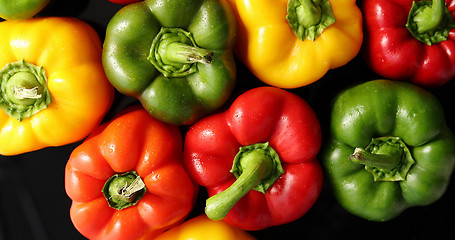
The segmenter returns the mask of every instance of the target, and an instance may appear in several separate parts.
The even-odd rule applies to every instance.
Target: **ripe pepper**
[[[222,221],[215,221],[211,220],[205,215],[200,215],[198,216],[186,221],[180,225],[169,230],[155,238],[155,240],[211,240],[215,239],[220,240],[254,240],[255,238],[246,232],[240,229],[234,227],[227,224]]]
[[[89,239],[149,239],[183,220],[193,207],[198,188],[189,177],[182,164],[182,141],[180,131],[177,127],[160,122],[149,115],[143,108],[137,106],[126,109],[111,121],[100,126],[80,145],[73,151],[66,166],[65,173],[65,188],[68,195],[73,200],[70,212],[71,220],[78,231]]]
[[[50,146],[59,146],[82,140],[100,123],[110,107],[114,96],[114,89],[108,82],[104,73],[101,58],[101,42],[95,30],[83,21],[72,18],[51,17],[53,18],[36,18],[25,20],[9,20],[0,23],[0,31],[2,35],[0,41],[0,155],[14,155],[39,149]]]
[[[331,138],[323,153],[323,161],[328,179],[339,202],[346,210],[360,217],[373,221],[387,221],[396,217],[409,207],[427,205],[433,203],[443,195],[448,185],[455,162],[455,140],[453,135],[446,124],[443,111],[437,99],[430,93],[410,83],[386,80],[375,80],[358,85],[343,92],[335,99],[331,119]]]
[[[270,87],[261,87],[250,90],[238,97],[227,111],[206,117],[193,125],[187,133],[184,148],[184,159],[187,169],[194,180],[208,189],[209,199],[207,199],[205,212],[210,219],[217,220],[223,219],[227,223],[245,230],[256,230],[293,221],[305,214],[317,200],[322,186],[322,170],[316,158],[321,142],[321,132],[318,119],[312,109],[303,99],[282,89]]]
[[[273,86],[285,88],[294,88],[304,86],[314,82],[326,74],[328,70],[344,65],[358,54],[363,40],[362,25],[362,15],[354,0],[228,0],[235,11],[238,23],[238,38],[235,48],[236,55],[249,69],[252,73],[262,81]]]
[[[187,0],[153,1],[147,0],[139,3],[130,4],[122,8],[110,21],[107,27],[103,53],[103,61],[106,73],[110,81],[119,92],[137,98],[152,116],[162,121],[178,125],[190,125],[203,116],[221,107],[229,97],[235,84],[236,67],[232,51],[236,33],[235,18],[227,3],[222,0]]]
[[[455,57],[453,53],[455,49],[455,33],[453,15],[455,15],[455,1],[449,0],[418,1],[406,0],[397,1],[365,0],[363,4],[365,15],[365,33],[364,58],[372,70],[386,78],[395,80],[408,81],[427,87],[435,87],[443,85],[455,77]]]
[[[46,7],[50,2],[50,0],[0,0],[0,18],[8,20],[15,20],[32,18],[34,16]]]

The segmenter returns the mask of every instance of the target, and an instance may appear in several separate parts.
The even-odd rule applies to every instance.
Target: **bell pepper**
[[[103,53],[103,64],[109,80],[118,91],[126,95],[137,98],[151,115],[160,120],[169,123],[179,125],[188,125],[222,106],[232,93],[235,83],[236,67],[232,50],[236,33],[236,22],[229,5],[222,0],[187,0],[153,1],[147,0],[142,2],[127,5],[117,12],[110,21],[107,27]]]
[[[212,239],[221,240],[254,240],[255,238],[246,232],[240,229],[234,227],[227,224],[222,221],[214,221],[209,219],[206,215],[203,214],[186,221],[180,225],[169,230],[155,238],[155,240],[214,240]]]
[[[140,106],[127,108],[111,121],[100,126],[80,145],[72,152],[65,169],[65,187],[67,194],[72,200],[70,216],[75,227],[81,234],[90,239],[149,239],[158,235],[163,231],[181,222],[189,213],[195,202],[198,186],[194,184],[183,167],[182,146],[182,139],[180,131],[176,126],[165,124],[152,117]]]
[[[35,18],[25,20],[9,20],[0,23],[0,31],[2,35],[0,41],[0,155],[14,155],[39,149],[50,146],[60,146],[75,142],[83,139],[100,123],[110,107],[114,97],[114,89],[107,80],[103,70],[101,59],[101,42],[95,30],[88,24],[78,19],[59,17]]]
[[[406,0],[397,1],[366,0],[362,3],[365,14],[365,31],[364,58],[370,68],[384,78],[403,81],[409,81],[425,87],[437,87],[445,84],[455,77],[455,57],[453,53],[455,49],[455,33],[453,15],[455,15],[455,1],[449,0],[418,1]]]
[[[311,107],[300,97],[284,90],[272,87],[260,87],[245,92],[236,99],[228,110],[205,118],[195,123],[188,131],[185,139],[184,152],[185,165],[194,181],[207,188],[210,197],[206,202],[205,214],[212,220],[222,220],[236,227],[246,230],[257,230],[294,221],[302,216],[308,211],[318,198],[323,182],[321,167],[316,158],[321,144],[321,132],[319,122]]]
[[[455,162],[455,138],[447,126],[442,108],[437,99],[429,92],[413,84],[405,82],[386,80],[376,80],[364,83],[345,90],[335,99],[331,117],[331,137],[323,152],[323,161],[327,177],[332,187],[334,194],[341,206],[353,214],[372,221],[388,221],[398,216],[406,209],[412,206],[423,206],[433,203],[443,195],[449,183]]]
[[[362,15],[354,0],[232,0],[228,0],[235,11],[238,24],[238,38],[235,48],[236,55],[258,79],[272,86],[284,88],[295,88],[307,85],[320,79],[331,69],[345,65],[358,54],[363,40],[362,25]]]
[[[32,18],[34,16],[44,9],[50,2],[50,0],[0,0],[0,18],[8,20],[15,20]]]

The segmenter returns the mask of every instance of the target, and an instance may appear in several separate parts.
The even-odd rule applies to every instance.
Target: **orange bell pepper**
[[[80,145],[72,153],[65,168],[65,188],[68,195],[73,200],[70,212],[70,217],[75,227],[81,234],[90,239],[126,240],[131,239],[151,239],[165,230],[181,222],[188,215],[195,203],[198,187],[191,179],[183,167],[182,144],[182,137],[178,127],[160,122],[151,116],[141,107],[137,106],[126,109],[111,121],[100,126]]]
[[[97,33],[91,26],[84,22],[74,18],[51,17],[47,18],[34,18],[26,20],[9,20],[0,23],[0,31],[2,35],[0,41],[0,155],[14,155],[39,149],[50,146],[59,146],[78,141],[84,138],[100,123],[110,107],[114,96],[114,90],[106,78],[101,61],[101,42]]]
[[[304,86],[318,80],[326,74],[328,70],[339,67],[346,64],[358,54],[363,40],[362,23],[362,15],[354,0],[261,0],[228,0],[235,12],[239,26],[238,31],[238,37],[235,49],[236,56],[240,59],[258,79],[272,86],[287,88],[294,88]]]

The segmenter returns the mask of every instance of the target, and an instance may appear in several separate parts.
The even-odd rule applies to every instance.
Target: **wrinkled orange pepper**
[[[317,81],[326,74],[328,70],[339,67],[346,64],[358,54],[363,40],[362,21],[362,15],[354,0],[228,0],[235,12],[239,26],[238,31],[238,37],[235,51],[237,56],[257,78],[270,85],[285,88],[294,88],[304,86]],[[335,22],[331,21],[329,10],[331,8]],[[302,31],[308,33],[308,39],[302,36]],[[326,3],[330,3],[328,8]],[[295,27],[294,31],[291,25]]]
[[[0,23],[0,31],[2,35],[0,41],[0,155],[14,155],[39,149],[50,146],[60,146],[81,140],[85,137],[100,123],[110,107],[114,96],[114,90],[107,80],[101,62],[101,42],[97,33],[90,25],[78,19],[61,17],[49,17],[24,20],[9,20]]]

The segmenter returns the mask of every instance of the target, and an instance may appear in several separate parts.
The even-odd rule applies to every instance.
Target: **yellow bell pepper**
[[[188,220],[177,226],[158,236],[155,240],[211,240],[215,239],[218,240],[253,240],[256,239],[245,231],[234,227],[222,221],[217,221],[211,220],[204,214],[203,214]]]
[[[238,37],[235,49],[236,55],[258,79],[270,85],[285,88],[294,88],[304,86],[319,80],[331,69],[339,67],[346,64],[358,54],[363,40],[362,21],[362,16],[355,0],[228,0],[236,15],[239,26],[238,31]]]
[[[60,146],[81,140],[85,137],[100,123],[112,104],[114,94],[114,90],[105,76],[101,61],[102,44],[96,31],[89,24],[74,18],[50,17],[24,20],[9,20],[0,23],[0,151],[0,155],[14,155],[28,152],[50,146]]]

